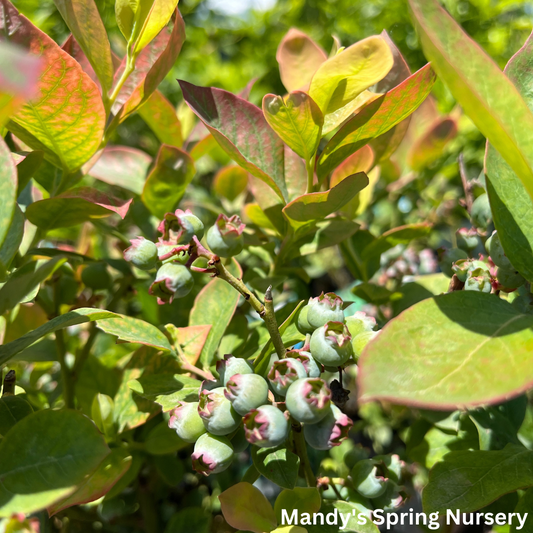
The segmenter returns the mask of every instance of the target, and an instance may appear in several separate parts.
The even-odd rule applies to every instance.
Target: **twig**
[[[280,359],[286,358],[286,349],[280,334],[275,315],[272,294],[272,286],[269,286],[265,294],[265,308],[266,312],[264,318],[269,333],[277,354]]]
[[[460,175],[465,195],[466,204],[468,213],[472,212],[471,211],[473,201],[470,184],[467,175],[466,164],[465,166],[463,154],[462,152],[458,157]]]
[[[2,397],[14,395],[16,382],[16,374],[15,370],[9,370],[3,380]]]

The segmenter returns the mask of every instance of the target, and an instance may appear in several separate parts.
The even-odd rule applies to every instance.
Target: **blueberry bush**
[[[334,533],[340,525],[317,524],[285,525],[284,513],[350,513],[345,532],[378,533],[378,526],[359,517],[415,509],[427,512],[524,512],[533,502],[533,295],[533,37],[527,37],[533,23],[525,3],[446,2],[447,12],[437,0],[351,2],[362,21],[355,29],[342,17],[345,4],[302,2],[303,8],[282,1],[263,14],[250,14],[253,29],[216,26],[224,17],[203,2],[170,0],[56,0],[52,3],[0,0],[0,370],[0,530],[7,532],[184,532]],[[334,35],[315,39],[311,13]],[[274,15],[284,8],[291,27],[284,27]],[[224,52],[213,62],[213,46]],[[512,533],[517,522],[497,531]]]

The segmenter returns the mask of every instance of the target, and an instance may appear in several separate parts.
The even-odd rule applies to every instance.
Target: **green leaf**
[[[17,395],[7,396],[0,398],[0,435],[5,435],[14,425],[27,416],[33,414],[33,408],[27,400],[21,396]]]
[[[533,506],[533,489],[529,489],[520,499],[514,511],[516,513],[523,515],[529,512],[530,513]],[[514,517],[510,530],[511,533],[516,533],[516,531],[521,531],[521,533],[531,533],[533,530],[533,521],[530,515],[525,524],[522,528],[518,529],[518,520]]]
[[[12,154],[16,162],[18,179],[17,192],[17,197],[19,196],[27,185],[29,181],[36,173],[42,165],[44,156],[43,152],[39,151],[32,151],[28,152],[20,151]]]
[[[470,418],[476,426],[479,434],[479,449],[484,450],[502,450],[508,443],[522,445],[517,436],[518,429],[514,427],[511,421],[496,407],[487,407],[487,408],[475,410],[470,412]]]
[[[288,92],[291,92],[299,89],[306,90],[312,78],[319,66],[327,60],[327,55],[321,47],[306,34],[295,28],[291,28],[283,38],[277,50],[276,58],[279,64],[280,76],[283,83]]]
[[[447,292],[451,280],[441,272],[436,274],[431,274],[415,276],[412,282],[403,284],[394,295],[392,302],[393,315],[396,316],[406,309],[419,302],[428,298]]]
[[[478,44],[468,37],[457,23],[439,4],[436,0],[409,0],[409,2],[424,51],[439,76],[446,84],[455,98],[482,133],[498,151],[519,177],[530,196],[533,195],[533,115],[516,88]]]
[[[290,489],[294,489],[298,480],[298,474],[300,463],[300,458],[295,454],[285,448],[259,448],[253,445],[252,450],[252,457],[253,463],[259,473],[282,488]]]
[[[98,88],[77,62],[51,39],[17,11],[7,0],[2,0],[0,7],[0,29],[10,42],[19,45],[28,50],[39,50],[45,67],[39,82],[39,95],[21,108],[7,125],[8,129],[33,149],[44,151],[47,159],[54,164],[71,172],[80,168],[96,151],[100,145],[105,125],[105,112]]]
[[[339,210],[366,186],[368,185],[368,178],[364,172],[347,177],[331,189],[325,192],[319,192],[306,194],[297,198],[288,204],[283,208],[283,212],[298,237],[307,232],[308,228],[312,227],[315,222],[323,220],[332,213]]]
[[[143,189],[145,181],[152,159],[149,155],[142,151],[137,149],[123,146],[109,146],[104,149],[99,159],[89,171],[90,175],[108,184],[121,187],[134,193],[140,195]]]
[[[506,255],[517,270],[529,281],[533,281],[533,202],[526,190],[521,180],[492,144],[487,143],[485,162],[487,189],[489,196],[493,220]],[[532,77],[533,59],[533,39],[531,35],[524,45],[511,59],[505,68],[504,72],[521,94],[531,111],[533,108],[533,96],[530,90],[530,84]]]
[[[100,16],[94,0],[54,0],[55,5],[68,26],[77,42],[93,68],[102,86],[102,93],[106,95],[112,85],[114,72],[109,41],[104,25]]]
[[[366,89],[372,86],[385,77],[393,65],[393,57],[389,46],[381,36],[372,36],[352,45],[321,64],[313,77],[310,85],[309,94],[324,114],[324,133],[331,131],[340,124],[347,117],[336,117],[332,120],[328,117],[348,105]]]
[[[42,410],[25,417],[6,434],[0,444],[0,455],[10,460],[0,463],[0,517],[9,517],[15,513],[29,514],[49,506],[56,501],[73,493],[86,476],[91,475],[110,451],[95,425],[81,413],[69,410],[56,411],[50,410]]]
[[[423,504],[425,512],[444,512],[448,509],[459,510],[466,513],[476,511],[491,503],[507,493],[533,486],[533,452],[519,446],[509,445],[504,450],[496,451],[462,451],[450,453],[430,471],[429,481],[423,492]]]
[[[275,513],[267,499],[259,490],[249,483],[241,482],[231,487],[219,495],[219,499],[223,515],[229,525],[237,529],[250,531],[254,533],[262,533],[271,531],[276,528],[277,523]]]
[[[152,374],[135,379],[128,382],[129,388],[144,398],[148,399],[161,405],[164,411],[169,411],[175,408],[178,402],[183,401],[197,401],[200,384],[198,380],[177,374],[171,374],[160,373],[156,374]]]
[[[154,166],[145,182],[141,198],[146,207],[158,218],[162,218],[167,212],[171,212],[183,196],[195,173],[194,161],[187,153],[175,147],[162,144],[159,150]]]
[[[48,334],[63,328],[95,320],[116,316],[113,312],[92,308],[80,308],[60,316],[49,321],[45,324],[15,340],[6,344],[0,346],[0,364],[4,364],[8,361],[15,355],[43,337]]]
[[[0,139],[0,205],[2,205],[0,212],[0,247],[4,244],[15,213],[17,186],[17,175],[14,162],[9,149],[3,140],[4,139]]]
[[[128,342],[142,344],[166,351],[173,351],[166,336],[155,326],[142,320],[122,315],[115,314],[115,317],[99,319],[97,324],[99,328],[107,333],[118,337],[117,342],[122,343]]]
[[[36,262],[28,263],[15,272],[0,290],[0,315],[2,315],[7,311],[12,309],[19,303],[23,301],[26,296],[37,288],[41,282],[45,280],[57,270],[66,261],[65,257],[58,256],[42,264]]]
[[[150,431],[144,443],[146,452],[152,455],[164,455],[173,453],[190,445],[178,437],[176,431],[170,428],[167,421],[163,421],[153,428]]]
[[[276,499],[274,507],[278,522],[280,525],[282,522],[281,510],[285,510],[290,516],[293,510],[297,510],[297,514],[306,513],[312,514],[318,512],[320,509],[322,501],[320,494],[316,488],[302,488],[298,487],[291,490],[283,489]]]
[[[160,91],[156,90],[151,95],[138,109],[139,114],[154,133],[161,143],[180,148],[183,143],[181,125],[174,107]]]
[[[382,135],[401,122],[415,111],[429,94],[435,81],[435,75],[428,64],[391,90],[364,107],[359,113],[345,123],[326,145],[318,161],[317,170],[318,179],[322,179],[333,170],[350,155],[372,140]]]
[[[350,290],[355,295],[369,303],[376,305],[381,305],[387,303],[395,293],[382,286],[367,282],[363,282]]]
[[[91,417],[100,431],[105,435],[107,439],[111,439],[115,436],[116,432],[114,421],[114,402],[110,396],[97,392],[93,399],[91,407]]]
[[[204,367],[208,367],[213,364],[218,346],[223,336],[225,331],[235,312],[239,300],[240,294],[226,282],[220,279],[215,278],[208,283],[197,295],[189,317],[189,326],[202,325],[212,325],[200,357],[200,361]],[[229,269],[232,274],[238,278],[242,277],[242,270],[234,259],[229,265]]]
[[[114,485],[126,474],[132,463],[132,457],[124,448],[114,448],[103,460],[94,472],[81,483],[72,494],[55,502],[47,508],[50,517],[66,508],[91,502],[96,500],[102,497],[109,492]]]
[[[73,226],[92,219],[104,218],[115,213],[124,219],[132,201],[109,197],[97,190],[89,187],[79,187],[68,191],[54,197],[34,202],[27,207],[26,214],[27,219],[39,228],[47,231],[53,229]]]
[[[398,404],[444,410],[499,403],[531,388],[533,381],[533,370],[528,346],[533,340],[533,316],[521,314],[511,305],[494,295],[469,291],[457,291],[420,302],[389,322],[374,340],[368,344],[359,361],[359,388],[361,400],[384,399]]]
[[[202,507],[187,507],[179,510],[172,516],[165,530],[165,533],[188,533],[192,532],[197,533],[209,533],[211,522],[211,513],[206,513]]]
[[[318,147],[321,135],[324,118],[320,109],[310,96],[303,92],[297,91],[291,93],[285,98],[271,94],[264,95],[262,105],[263,113],[268,123],[283,141],[296,153],[307,161],[311,161]]]
[[[236,165],[229,165],[219,170],[215,176],[213,183],[213,191],[219,196],[226,198],[231,202],[235,200],[238,196],[246,190],[248,183],[248,172],[241,167]]]
[[[271,187],[282,200],[287,200],[288,194],[285,180],[284,159],[284,144],[268,124],[260,109],[247,101],[221,89],[200,87],[191,84],[182,80],[178,80],[185,100],[193,111],[203,122],[220,145],[236,163]]]

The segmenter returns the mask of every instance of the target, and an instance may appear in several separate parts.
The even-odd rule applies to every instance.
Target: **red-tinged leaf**
[[[383,93],[389,91],[398,85],[410,76],[411,72],[406,62],[401,53],[389,36],[385,29],[381,34],[382,38],[386,41],[390,48],[394,59],[394,63],[392,68],[385,78],[376,84],[376,92]],[[372,148],[374,151],[376,163],[390,157],[398,147],[403,139],[408,129],[411,117],[410,116],[386,133],[372,141]]]
[[[47,159],[57,166],[62,167],[71,172],[76,170],[96,152],[101,141],[105,124],[105,112],[98,88],[76,61],[44,33],[37,28],[25,17],[18,12],[8,0],[0,0],[0,29],[3,39],[7,34],[9,42],[19,45],[33,53],[41,55],[45,68],[39,80],[39,95],[19,111],[8,124],[8,128],[33,149],[43,150]]]
[[[241,167],[236,165],[231,165],[221,169],[215,176],[213,183],[213,191],[219,196],[226,198],[230,201],[234,201],[240,194],[246,190],[248,182],[248,172]]]
[[[203,122],[220,145],[237,163],[271,187],[286,202],[288,195],[285,181],[284,160],[284,144],[268,124],[259,108],[248,102],[222,89],[199,87],[179,79],[185,101]]]
[[[457,124],[455,120],[449,117],[447,118],[438,119],[434,125],[430,127],[429,131],[414,143],[409,150],[408,159],[408,163],[411,168],[416,171],[420,171],[426,166],[441,156],[447,143],[457,135]]]
[[[179,345],[179,346],[185,357],[191,364],[195,365],[197,362],[200,356],[212,326],[210,325],[196,325],[178,328],[172,324],[167,324],[165,328],[171,337],[171,341],[174,346]]]
[[[195,167],[192,158],[185,152],[175,147],[166,145],[162,145],[159,150],[154,167],[145,182],[141,198],[146,207],[157,217],[162,218],[165,213],[172,211],[183,196],[187,187],[191,181],[195,173]]]
[[[368,185],[368,178],[364,172],[347,177],[334,187],[326,192],[319,192],[306,194],[295,199],[284,207],[283,212],[288,221],[295,231],[296,235],[300,235],[317,221],[322,220],[332,213],[339,210],[366,186]]]
[[[360,172],[368,173],[372,167],[374,162],[374,154],[370,146],[366,145],[360,149],[349,157],[335,169],[330,180],[330,186],[333,187],[337,185],[347,177]]]
[[[101,89],[101,85],[97,75],[88,59],[78,43],[71,33],[69,36],[61,46],[62,50],[63,50],[73,57],[80,65],[85,73],[94,81],[97,86]]]
[[[284,235],[286,233],[287,223],[282,213],[282,210],[285,205],[285,201],[281,200],[279,196],[268,186],[264,182],[257,178],[250,175],[249,178],[249,189],[263,213],[268,219],[273,227],[280,235]],[[260,213],[256,212],[252,215],[260,215]]]
[[[80,484],[73,493],[68,496],[53,503],[48,509],[49,516],[52,516],[65,509],[72,506],[92,502],[104,496],[119,480],[127,471],[130,467],[132,462],[132,458],[124,448],[114,448],[111,452],[100,464],[97,469]]]
[[[181,128],[181,124],[177,116],[176,110],[173,106],[160,91],[156,90],[138,110],[139,114],[154,133],[161,143],[180,148],[183,143]]]
[[[125,200],[109,197],[97,190],[87,187],[79,187],[54,197],[32,203],[26,210],[26,218],[40,229],[49,230],[62,227],[69,227],[93,219],[103,218],[115,213],[124,218],[128,210],[132,200]]]
[[[120,123],[133,113],[154,93],[161,82],[172,68],[181,50],[185,37],[185,28],[183,20],[178,10],[176,10],[172,27],[168,26],[164,28],[154,40],[149,43],[147,47],[142,50],[136,62],[136,68],[123,87],[112,109],[115,114],[114,123]],[[114,76],[117,81],[125,68],[126,57]]]
[[[285,180],[289,197],[289,201],[307,192],[307,172],[304,160],[285,144],[284,149],[284,162]]]
[[[318,147],[321,135],[324,118],[320,109],[310,96],[300,91],[294,91],[284,98],[272,94],[264,95],[262,106],[264,115],[268,123],[285,143],[296,153],[307,161],[311,161]]]
[[[320,65],[327,60],[327,54],[320,46],[307,35],[299,30],[291,28],[281,41],[277,51],[276,58],[279,64],[280,74],[281,79],[285,87],[289,92],[300,89],[306,90],[308,87],[314,74]]]
[[[107,146],[100,157],[90,170],[90,175],[108,184],[121,187],[140,195],[143,189],[147,173],[153,159],[147,154],[138,149],[122,146]]]
[[[435,81],[435,76],[429,63],[396,87],[384,95],[378,98],[363,108],[358,114],[343,125],[326,146],[320,157],[317,167],[318,178],[325,176],[350,155],[375,138],[385,133],[413,113],[428,95]]]
[[[109,41],[106,30],[100,16],[94,0],[54,0],[55,5],[71,31],[76,41],[95,72],[102,87],[102,93],[106,95],[112,85],[114,72]]]
[[[28,54],[21,48],[10,44],[6,42],[0,42],[0,127],[3,127],[11,116],[22,106],[24,102],[35,96],[38,92],[38,82],[43,66],[42,62],[38,57]]]
[[[0,248],[5,240],[15,212],[17,187],[17,175],[14,161],[8,148],[3,139],[0,139],[0,205],[2,206],[0,210]],[[2,267],[0,264],[0,272],[3,278]]]
[[[533,199],[533,114],[515,86],[483,49],[464,32],[460,26],[441,6],[436,0],[408,0],[410,5],[424,51],[442,81],[446,84],[457,101],[481,132],[501,155],[518,176],[529,194]]]

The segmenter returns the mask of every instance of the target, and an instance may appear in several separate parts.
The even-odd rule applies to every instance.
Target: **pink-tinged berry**
[[[172,213],[166,213],[163,219],[158,226],[158,230],[162,235],[161,240],[168,244],[182,244],[189,243],[195,235],[199,240],[203,237],[204,231],[204,226],[201,220],[197,217],[189,210],[184,210],[179,209]]]
[[[130,262],[136,267],[142,270],[150,270],[156,267],[158,256],[158,250],[156,244],[140,236],[130,240],[131,244],[124,252],[124,259],[129,262]]]
[[[307,377],[307,373],[302,363],[298,359],[286,358],[275,362],[274,362],[268,374],[268,378],[272,388],[276,393],[284,397],[290,385],[299,379]]]
[[[180,402],[172,412],[172,414],[169,420],[169,427],[175,430],[178,436],[183,440],[190,443],[196,442],[197,439],[206,432],[206,430],[202,420],[198,413],[198,402]]]
[[[249,411],[266,403],[268,396],[268,385],[265,379],[261,376],[257,374],[235,374],[229,380],[226,385],[225,396],[231,403],[236,412],[242,416],[246,415]]]
[[[286,352],[286,357],[298,360],[302,363],[306,371],[308,377],[319,377],[323,371],[323,365],[317,363],[315,359],[312,356],[310,352],[300,349],[302,350],[290,350]]]
[[[220,214],[215,223],[207,232],[206,237],[207,243],[212,252],[217,255],[225,258],[237,255],[243,250],[244,242],[242,234],[245,226],[238,215],[234,215],[228,218],[225,214]]]
[[[241,422],[241,417],[234,409],[231,403],[225,396],[225,389],[222,387],[211,390],[201,390],[199,397],[198,413],[202,420],[207,431],[214,435],[222,436],[230,434],[238,428]]]
[[[318,328],[331,321],[343,322],[344,318],[343,305],[343,300],[334,293],[323,293],[319,296],[309,300],[307,315],[307,321],[312,328]]]
[[[253,374],[253,366],[248,360],[235,357],[230,354],[226,354],[222,360],[217,361],[216,365],[216,369],[219,374],[219,380],[222,385],[226,386],[226,385],[230,378],[236,374]]]
[[[316,424],[326,416],[329,410],[331,402],[331,392],[329,388],[323,380],[319,378],[306,378],[295,381],[289,388],[286,394],[285,400],[286,406],[292,416],[298,421],[303,423]]]
[[[367,498],[375,498],[380,496],[385,492],[387,479],[378,474],[376,463],[373,459],[367,459],[356,463],[351,472],[352,481],[355,489],[363,496]]]
[[[353,421],[336,406],[331,404],[329,413],[318,423],[313,425],[307,424],[304,425],[304,435],[307,442],[311,447],[320,450],[328,450],[335,446],[339,446],[347,437],[350,430],[353,425]]]
[[[230,441],[226,437],[216,436],[205,432],[196,442],[192,456],[191,455],[193,469],[197,472],[207,476],[221,472],[227,469],[233,461],[234,455],[234,451]]]
[[[249,412],[244,418],[244,427],[246,438],[250,443],[259,447],[273,447],[283,444],[288,437],[289,427],[287,416],[276,407],[271,405],[264,405]]]
[[[182,265],[173,263],[169,263],[162,265],[157,272],[156,277],[149,289],[149,294],[153,295],[157,297],[158,304],[172,303],[174,298],[180,298],[186,296],[191,291],[194,284],[194,280],[189,269]]]
[[[310,345],[310,350],[313,357],[319,362],[326,366],[335,367],[339,366],[345,363],[353,354],[352,338],[347,327],[341,322],[327,322],[325,325],[315,330],[311,338]]]

